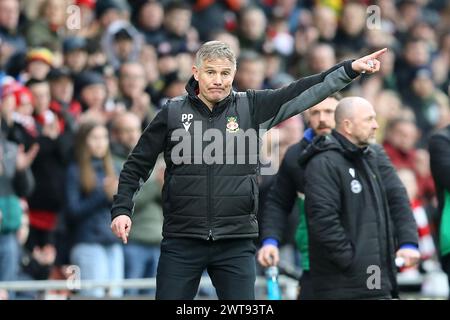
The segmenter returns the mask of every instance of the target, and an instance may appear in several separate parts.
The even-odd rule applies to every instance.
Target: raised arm
[[[380,67],[380,63],[378,59],[387,50],[386,48],[353,61],[349,60],[341,63],[324,72],[297,80],[285,87],[274,90],[266,90],[248,91],[253,108],[252,110],[255,122],[265,129],[269,129],[283,121],[313,106],[332,94],[342,89],[363,72],[369,74],[379,71]]]

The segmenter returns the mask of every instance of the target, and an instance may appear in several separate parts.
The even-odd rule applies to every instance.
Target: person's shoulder
[[[303,151],[307,145],[308,144],[305,144],[300,141],[288,147],[285,154],[285,158],[290,158],[294,157],[298,158]]]
[[[188,101],[188,95],[186,94],[184,95],[182,95],[174,97],[169,99],[163,104],[162,109],[167,109],[165,108],[172,107],[178,105],[180,105],[187,101]]]
[[[445,128],[443,128],[434,132],[430,135],[429,142],[431,143],[444,140],[449,142],[450,144],[450,125]]]
[[[338,159],[344,157],[339,151],[332,149],[326,149],[316,153],[312,156],[310,158],[307,164],[306,168],[310,168],[314,167],[318,168],[322,168],[321,170],[317,170],[316,174],[323,174],[326,172],[323,170],[327,170],[332,167],[338,167],[339,163]]]
[[[372,144],[370,144],[367,148],[367,152],[369,155],[386,156],[387,156],[386,150],[385,149],[383,145],[376,143]]]

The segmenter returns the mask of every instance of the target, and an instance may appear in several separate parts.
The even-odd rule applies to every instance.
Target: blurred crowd
[[[362,76],[341,93],[364,97],[375,106],[380,127],[377,138],[390,157],[407,189],[419,228],[420,248],[424,259],[435,259],[435,221],[436,195],[430,171],[427,140],[432,131],[450,125],[450,6],[446,0],[221,0],[160,1],[148,0],[0,0],[0,281],[56,279],[68,278],[66,265],[78,265],[81,271],[81,279],[114,280],[151,277],[155,275],[161,237],[162,214],[160,193],[163,181],[164,164],[161,160],[135,199],[135,213],[130,241],[125,247],[110,232],[110,204],[116,191],[120,168],[147,125],[168,99],[185,94],[185,85],[190,76],[195,52],[204,41],[220,40],[229,44],[238,56],[238,69],[234,83],[235,90],[279,88],[298,78],[324,71],[343,60],[358,57],[386,46],[390,50],[381,57],[381,72],[370,76]],[[300,115],[279,125],[276,140],[269,134],[264,141],[279,151],[274,162],[278,164],[287,147],[301,139],[305,125]],[[152,294],[152,290],[112,290],[92,289],[82,293],[90,296]],[[0,298],[36,298],[38,293],[13,293],[0,289]],[[293,247],[293,232],[286,231],[285,245]],[[262,194],[266,183],[270,183],[270,177],[262,177]],[[295,253],[292,264],[299,265]]]

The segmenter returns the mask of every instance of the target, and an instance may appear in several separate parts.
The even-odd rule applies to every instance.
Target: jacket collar
[[[225,98],[213,106],[212,112],[208,107],[198,96],[199,90],[198,81],[192,75],[185,87],[188,94],[190,100],[200,111],[209,115],[216,115],[222,113],[232,100],[234,96],[234,92],[233,91]]]
[[[333,130],[330,135],[318,136],[314,137],[313,141],[309,144],[301,155],[299,159],[299,164],[304,167],[310,159],[315,155],[322,152],[330,150],[335,150],[343,154],[343,156],[351,160],[359,159],[368,155],[372,155],[372,150],[369,146],[361,148],[357,146],[351,142],[337,131]]]

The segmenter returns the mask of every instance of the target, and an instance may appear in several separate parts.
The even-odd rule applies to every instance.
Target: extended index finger
[[[375,59],[382,55],[383,54],[389,50],[387,48],[383,48],[383,49],[377,51],[369,55],[370,58],[375,58]]]

